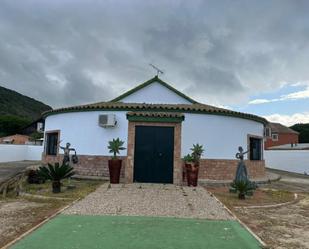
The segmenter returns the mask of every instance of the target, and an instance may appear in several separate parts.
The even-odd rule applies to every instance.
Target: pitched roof
[[[255,115],[244,113],[234,111],[209,105],[197,103],[195,104],[157,104],[135,103],[109,102],[100,102],[98,103],[90,104],[63,108],[51,110],[43,113],[43,117],[59,113],[72,112],[88,111],[107,110],[130,111],[139,112],[174,112],[187,113],[194,113],[211,114],[216,115],[231,116],[256,121],[267,125],[268,121],[261,117]]]
[[[294,130],[279,123],[269,123],[269,127],[271,128],[271,132],[274,133],[286,133],[299,134],[299,132],[295,131]]]
[[[153,83],[156,82],[167,88],[175,93],[179,96],[194,104],[198,102],[189,97],[176,89],[167,83],[163,81],[157,76],[156,76],[151,79],[141,84],[130,90],[111,100],[110,102],[116,102],[120,101],[124,98],[138,91],[143,88],[144,88]]]

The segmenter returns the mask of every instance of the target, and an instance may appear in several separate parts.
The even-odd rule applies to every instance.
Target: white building
[[[199,171],[199,179],[214,179],[221,180],[234,179],[237,163],[235,156],[239,146],[249,150],[246,163],[251,178],[259,178],[265,175],[265,167],[263,157],[263,141],[264,127],[267,122],[264,118],[249,114],[242,113],[199,103],[180,92],[157,77],[146,82],[110,101],[58,109],[44,113],[45,121],[45,148],[43,158],[44,162],[53,162],[61,160],[59,140],[63,146],[67,141],[75,148],[79,157],[79,162],[75,169],[82,175],[108,176],[108,169],[107,162],[110,156],[107,146],[109,141],[118,137],[125,142],[126,150],[120,152],[123,159],[122,176],[128,182],[167,182],[179,184],[182,179],[183,162],[181,158],[189,153],[193,144],[198,143],[204,146],[205,152],[202,158]],[[108,116],[110,126],[102,126]],[[116,122],[112,121],[114,116]]]

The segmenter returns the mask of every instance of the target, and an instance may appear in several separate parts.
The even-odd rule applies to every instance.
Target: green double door
[[[174,143],[174,127],[142,126],[136,126],[135,131],[134,177],[134,182],[159,183],[173,183],[173,165]]]

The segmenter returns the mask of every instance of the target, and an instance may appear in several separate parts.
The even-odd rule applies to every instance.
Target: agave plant
[[[256,188],[255,184],[254,184],[248,180],[240,180],[238,181],[234,181],[231,185],[232,188],[237,192],[238,192],[238,198],[241,199],[245,199],[246,195],[247,195],[251,192],[256,189]]]
[[[194,160],[192,155],[191,154],[187,154],[186,157],[185,155],[183,159],[185,163],[192,163]]]
[[[113,141],[109,141],[109,143],[108,148],[110,153],[113,153],[113,158],[114,160],[117,159],[117,154],[120,154],[120,150],[124,150],[127,148],[123,147],[124,141],[123,141],[118,138],[116,139],[111,140]]]
[[[39,168],[39,174],[46,179],[52,181],[52,187],[53,193],[57,193],[61,192],[61,180],[73,176],[75,173],[73,167],[67,164],[63,164],[61,165],[58,163],[53,164],[55,165],[49,164],[47,166],[43,166]]]
[[[200,145],[197,143],[198,144],[193,144],[193,147],[191,148],[193,160],[195,163],[199,163],[199,161],[204,151],[203,146],[204,145]]]

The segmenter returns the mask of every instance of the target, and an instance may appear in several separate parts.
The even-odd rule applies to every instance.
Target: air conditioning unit
[[[115,114],[106,114],[102,115],[99,115],[99,126],[106,128],[109,127],[115,127],[117,123]]]

